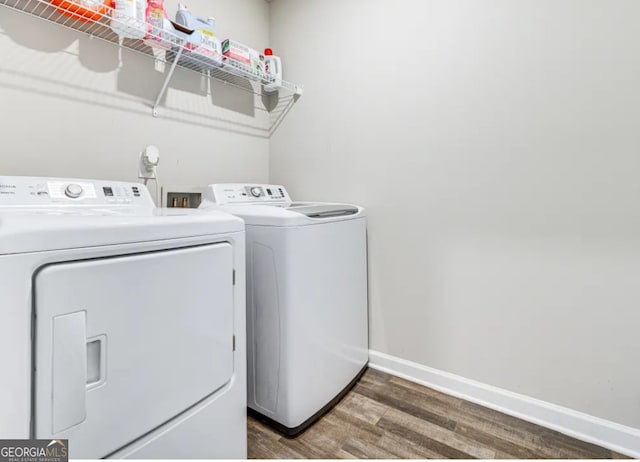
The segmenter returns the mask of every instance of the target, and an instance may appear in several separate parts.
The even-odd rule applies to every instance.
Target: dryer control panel
[[[53,206],[62,205],[66,206],[81,205],[102,206],[119,205],[129,205],[137,207],[155,207],[152,199],[146,187],[138,183],[134,183],[94,180],[30,177],[12,177],[0,176],[0,206]]]
[[[207,195],[209,199],[219,205],[242,204],[261,204],[265,203],[286,204],[291,203],[291,199],[283,186],[279,185],[257,184],[216,184],[208,186]]]

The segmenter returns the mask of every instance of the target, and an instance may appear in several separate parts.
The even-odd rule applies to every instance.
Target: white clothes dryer
[[[361,375],[368,361],[367,253],[366,246],[366,216],[363,207],[343,204],[292,202],[284,187],[277,185],[218,184],[207,187],[201,208],[227,211],[243,219],[246,225],[247,251],[248,403],[251,413],[288,435],[295,435],[307,428],[343,396]]]
[[[0,434],[3,438],[68,440],[68,457],[87,459],[107,458],[181,459],[246,458],[246,356],[245,345],[244,226],[241,220],[228,214],[156,209],[146,187],[136,183],[20,177],[0,177],[0,365]]]

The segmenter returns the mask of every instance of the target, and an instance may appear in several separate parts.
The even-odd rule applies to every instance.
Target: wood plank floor
[[[250,458],[267,459],[328,459],[377,458],[381,459],[446,458],[466,459],[471,458],[494,459],[520,458],[591,459],[627,457],[597,446],[577,440],[553,431],[375,370],[369,368],[357,384],[338,405],[297,438],[286,438],[253,418],[248,418],[248,452]]]

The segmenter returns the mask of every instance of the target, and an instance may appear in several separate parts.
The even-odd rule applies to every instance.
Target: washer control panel
[[[154,206],[153,201],[146,187],[138,183],[116,182],[97,180],[90,180],[26,177],[0,177],[0,206],[63,205],[117,205]]]
[[[275,203],[275,204],[290,203],[291,200],[285,188],[280,185],[254,184],[217,184],[210,185],[208,193],[213,197],[214,202],[220,205],[240,204]]]

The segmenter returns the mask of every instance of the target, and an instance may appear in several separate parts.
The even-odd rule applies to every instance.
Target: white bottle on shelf
[[[136,17],[138,21],[142,24],[143,31],[146,33],[147,28],[145,18],[147,6],[147,0],[136,0]],[[145,37],[143,33],[143,37],[139,37],[141,38]]]
[[[122,38],[141,39],[145,36],[147,28],[144,19],[144,13],[146,9],[146,0],[113,0],[112,18],[110,24],[112,30]]]
[[[199,68],[210,68],[214,66],[218,67],[222,67],[222,53],[221,42],[217,37],[215,31],[215,18],[211,17],[206,19],[194,16],[188,8],[183,4],[179,3],[175,22],[179,25],[191,30],[192,31],[189,35],[178,30],[177,35],[184,38],[186,42],[179,62],[184,65],[189,65]]]
[[[264,49],[265,68],[266,80],[265,78],[264,92],[271,93],[278,91],[278,89],[282,87],[282,75],[283,77],[281,58],[277,56],[275,56],[270,48]]]

